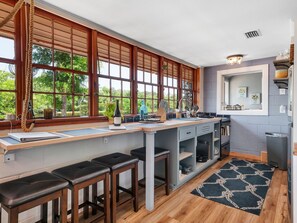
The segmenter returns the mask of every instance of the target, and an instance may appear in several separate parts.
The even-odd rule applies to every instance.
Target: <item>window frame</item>
[[[173,112],[176,107],[179,100],[179,85],[180,73],[179,64],[173,61],[166,58],[165,57],[162,61],[162,68],[161,66],[162,72],[162,92],[161,98],[168,102],[168,107],[170,107],[172,111]],[[173,100],[169,98],[171,97],[170,93],[170,89],[174,90],[173,91]],[[165,91],[166,87],[168,90],[168,97],[165,98]],[[168,79],[171,78],[172,80],[172,85],[169,85],[168,83]],[[174,79],[176,79],[176,86],[174,86]],[[164,79],[166,76],[167,80],[165,83]],[[170,106],[171,103],[173,107]],[[175,69],[176,71],[176,76],[175,73]],[[172,67],[170,70],[170,66]],[[172,70],[171,71],[171,72],[168,71]],[[176,95],[175,93],[176,90]]]
[[[159,103],[162,98],[163,100],[163,88],[169,86],[163,85],[163,72],[162,67],[163,61],[169,61],[177,65],[179,73],[178,76],[177,99],[180,99],[182,94],[182,72],[183,66],[193,70],[193,87],[192,92],[194,103],[198,100],[194,95],[194,93],[199,91],[198,86],[194,81],[198,78],[195,77],[196,72],[194,69],[183,64],[138,47],[134,45],[102,33],[98,30],[92,30],[91,28],[81,25],[76,22],[52,13],[36,7],[35,12],[45,17],[70,26],[88,31],[87,44],[88,51],[87,55],[88,59],[86,72],[74,70],[73,68],[67,69],[43,64],[33,64],[34,68],[51,70],[54,72],[62,71],[63,72],[71,72],[72,75],[77,74],[88,75],[89,79],[89,117],[56,117],[51,120],[46,120],[42,118],[38,118],[32,119],[32,117],[28,116],[28,123],[35,122],[36,126],[41,126],[64,125],[75,123],[85,123],[97,121],[101,122],[107,120],[105,117],[98,114],[98,100],[99,94],[98,83],[98,73],[99,67],[97,67],[97,36],[104,36],[130,48],[130,79],[124,79],[113,77],[108,77],[110,81],[115,80],[127,81],[130,82],[131,89],[130,96],[131,94],[130,104],[131,114],[137,114],[139,109],[137,89],[138,84],[150,85],[151,86],[157,88],[157,97],[152,96],[151,100]],[[25,47],[26,36],[24,32],[26,24],[25,23],[25,15],[29,11],[24,9],[30,5],[27,2],[16,15],[14,19],[15,21],[15,60],[0,58],[0,62],[11,63],[15,64],[16,68],[16,114],[21,114],[22,110],[22,100],[25,91],[23,74],[24,72],[24,67],[23,58],[25,58]],[[157,82],[152,84],[152,78],[149,83],[137,80],[137,71],[139,67],[137,59],[139,52],[150,56],[155,59],[158,64],[155,70],[150,70],[151,76],[153,72],[157,74]],[[13,128],[20,128],[20,120],[15,120],[8,122],[1,119],[0,128],[1,129]],[[15,1],[11,0],[2,0],[2,2],[15,6]],[[33,94],[38,92],[34,91],[32,86],[31,99],[33,99]],[[123,94],[123,88],[121,91],[121,97]],[[55,92],[49,92],[52,94],[55,96]],[[52,49],[54,53],[54,45]],[[106,78],[108,76],[102,76],[102,77]],[[155,108],[152,112],[156,112]]]
[[[160,101],[160,82],[161,78],[160,65],[160,56],[154,54],[142,49],[137,49],[136,58],[136,69],[135,73],[136,73],[135,77],[136,87],[136,97],[135,102],[135,104],[136,102],[137,112],[141,105],[141,101],[144,100],[146,105],[148,108],[148,112],[151,113],[155,113],[158,111],[153,109],[155,108],[158,109],[158,105]],[[138,94],[139,92],[139,85],[143,85],[144,87],[144,97],[139,98]],[[148,98],[146,89],[147,89],[147,86],[151,86],[152,92],[151,90],[152,94],[151,98]],[[145,57],[149,57],[150,59],[150,63],[149,67],[145,67]],[[138,73],[139,69],[143,69],[139,71],[143,73],[143,80],[138,80]],[[150,82],[146,81],[145,80],[145,73],[149,73],[150,75]],[[142,63],[142,67],[139,63],[139,54],[143,54]],[[153,83],[153,76],[154,72],[157,76],[157,83]],[[154,97],[154,87],[157,88],[157,98]],[[147,99],[148,100],[152,101],[152,106],[151,109],[148,105]],[[157,65],[154,69],[153,62],[154,58],[157,62]],[[157,101],[157,105],[155,107],[155,101]]]
[[[34,99],[33,101],[35,95],[52,95],[53,99],[53,104],[54,118],[64,118],[79,117],[75,115],[75,98],[79,96],[88,98],[88,113],[87,117],[92,116],[91,111],[91,92],[89,87],[91,83],[91,72],[90,65],[92,60],[91,56],[90,39],[91,32],[89,28],[80,25],[57,16],[50,13],[37,8],[35,11],[35,16],[37,16],[47,20],[51,23],[50,29],[51,29],[52,36],[48,44],[52,46],[47,48],[46,44],[32,44],[49,49],[50,49],[52,57],[50,65],[33,63],[32,66],[33,69],[41,69],[48,70],[53,72],[53,85],[54,87],[52,92],[46,92],[34,91],[33,86],[32,86],[31,99],[33,102],[33,109],[34,107]],[[75,36],[74,32],[76,31],[85,33],[86,37],[86,43],[87,47],[86,52],[86,57],[87,61],[86,66],[86,71],[78,70],[74,69],[74,56],[85,56],[83,55],[78,55],[74,46]],[[55,32],[60,32],[60,30],[57,26],[62,26],[69,28],[70,32],[70,47],[67,49],[67,45],[66,48],[69,52],[63,51],[60,49],[64,47],[63,45],[56,45],[56,37],[54,36]],[[71,78],[71,92],[57,92],[56,83],[59,72],[66,73],[70,74]],[[66,116],[57,116],[57,101],[58,97],[63,97],[64,94],[67,97],[71,97],[71,111],[65,111]],[[75,81],[75,75],[85,75],[88,79],[88,94],[81,93],[83,94],[76,93],[74,89]],[[55,53],[58,51],[62,53],[66,53],[70,55],[70,68],[66,68],[60,67],[55,64]],[[32,78],[32,85],[33,85],[34,78]],[[71,112],[71,116],[66,114]],[[38,118],[43,118],[41,117],[35,117]]]
[[[14,32],[9,34],[13,36],[14,46],[14,59],[8,58],[0,57],[0,63],[11,64],[15,65],[15,89],[13,90],[8,90],[0,89],[0,92],[5,92],[14,93],[16,98],[15,102],[15,106],[14,108],[16,117],[21,111],[21,107],[22,103],[21,101],[22,95],[21,89],[22,85],[21,65],[21,40],[20,29],[21,17],[20,13],[17,13],[12,20],[9,20],[14,22]],[[2,0],[1,3],[9,6],[13,8],[15,4],[16,3],[12,0]],[[10,37],[0,35],[0,36],[4,38],[11,39]]]
[[[132,60],[132,56],[133,50],[132,46],[126,43],[106,35],[97,32],[96,43],[96,67],[97,67],[96,71],[97,87],[98,89],[96,93],[97,97],[98,115],[102,115],[99,111],[99,102],[100,98],[109,98],[109,101],[114,101],[118,98],[120,103],[120,108],[123,108],[123,99],[130,99],[130,110],[128,113],[122,112],[127,115],[132,113],[133,109],[133,96],[132,87],[133,83],[132,74],[133,67]],[[100,95],[100,78],[105,79],[109,79],[109,95]],[[106,56],[100,56],[99,47],[99,38],[107,42],[108,51]],[[114,95],[112,93],[112,81],[120,81],[120,96]],[[105,62],[108,63],[108,71],[107,75],[100,73],[100,68],[98,65],[99,62],[106,60]],[[118,60],[111,56],[111,43],[119,46],[119,51]],[[130,96],[123,96],[123,82],[129,82],[130,86]],[[111,74],[111,64],[119,66],[119,77],[113,76]],[[122,48],[125,48],[129,50],[128,54],[129,56],[128,61],[125,62],[122,58],[123,57],[122,52]],[[129,67],[129,78],[122,77],[122,67]]]

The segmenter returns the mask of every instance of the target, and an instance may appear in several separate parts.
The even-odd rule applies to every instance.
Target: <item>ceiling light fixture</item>
[[[243,55],[241,54],[237,54],[235,55],[231,55],[226,58],[227,60],[227,64],[232,65],[236,64],[240,64],[243,58]]]

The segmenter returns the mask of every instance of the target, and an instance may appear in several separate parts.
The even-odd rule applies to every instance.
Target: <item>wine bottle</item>
[[[116,100],[116,107],[114,113],[114,126],[120,126],[121,124],[121,120],[122,122],[121,117],[121,113],[119,107],[119,100]]]

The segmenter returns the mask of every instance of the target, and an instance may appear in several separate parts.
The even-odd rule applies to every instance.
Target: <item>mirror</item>
[[[268,115],[268,63],[263,65],[259,65],[225,70],[221,70],[217,72],[217,114],[240,115]]]

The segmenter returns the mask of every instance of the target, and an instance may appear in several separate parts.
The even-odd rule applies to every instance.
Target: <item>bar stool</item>
[[[132,195],[134,210],[136,213],[138,210],[138,158],[128,155],[120,153],[114,153],[96,158],[91,161],[94,163],[98,163],[105,166],[110,168],[111,174],[111,222],[116,223],[116,212],[117,202],[119,202],[119,190],[123,191]],[[119,174],[126,171],[131,169],[132,187],[132,191],[120,186],[119,183]],[[130,200],[130,199],[118,204],[118,206]]]
[[[85,219],[89,217],[89,206],[93,207],[92,208],[92,214],[95,215],[97,209],[104,212],[105,221],[106,223],[110,222],[110,216],[109,207],[110,203],[109,194],[109,168],[87,161],[86,161],[60,168],[52,171],[52,173],[68,181],[69,183],[69,188],[71,191],[72,195],[71,210],[68,211],[69,214],[71,211],[71,222],[75,223],[79,222],[79,209],[84,207],[83,212]],[[102,180],[104,184],[104,206],[103,208],[97,205],[97,183]],[[80,188],[84,190],[83,197],[84,203],[79,205],[79,192]],[[89,201],[89,186],[92,185],[92,201]]]
[[[53,201],[53,207],[52,222],[58,222],[67,223],[67,190],[68,182],[47,172],[43,172],[41,173],[18,179],[7,182],[0,184],[0,202],[2,208],[8,212],[8,223],[18,223],[18,214],[25,211],[37,206],[41,205],[41,222],[47,222],[48,208],[47,206],[49,201]],[[60,201],[60,220],[59,218],[58,209],[59,199]],[[1,221],[1,208],[0,209],[0,223]]]
[[[154,155],[154,159],[155,163],[159,161],[164,160],[165,164],[165,178],[159,177],[160,176],[155,176],[155,178],[160,180],[164,182],[156,187],[157,188],[161,186],[165,185],[166,195],[169,195],[170,191],[169,190],[169,161],[170,151],[162,148],[155,147]],[[146,148],[144,147],[136,149],[130,151],[131,155],[136,157],[140,160],[145,162],[146,160]],[[144,186],[143,184],[139,184],[140,186]]]

